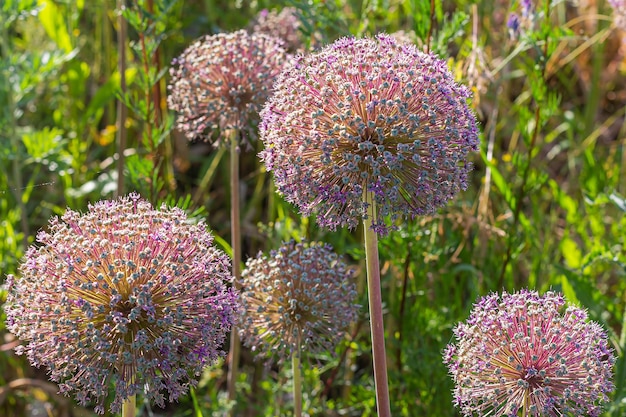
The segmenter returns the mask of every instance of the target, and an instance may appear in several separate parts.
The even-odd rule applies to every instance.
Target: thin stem
[[[300,348],[300,344],[298,339],[298,345],[296,350],[292,354],[293,387],[294,405],[294,417],[302,417],[302,384],[301,367],[300,354],[301,356]]]
[[[205,199],[205,196],[209,194],[209,190],[223,156],[226,151],[226,147],[219,147],[216,154],[214,154],[213,158],[210,163],[204,175],[201,180],[199,185],[195,193],[194,192],[193,200],[196,205],[201,205]]]
[[[156,152],[159,157],[155,166],[158,171],[164,185],[168,191],[173,191],[176,187],[172,162],[172,142],[168,138],[160,142],[156,148]],[[162,133],[165,126],[163,118],[163,99],[164,77],[154,80],[150,79],[150,83],[155,82],[152,86],[152,101],[154,104],[153,122],[159,133],[158,134]],[[162,67],[160,49],[160,43],[156,45],[151,57],[152,61],[151,65],[155,74],[160,74]],[[147,0],[148,13],[154,15],[160,11],[155,9],[154,0]]]
[[[23,182],[20,158],[16,157],[12,159],[12,173],[14,185],[13,192],[19,209],[22,234],[22,243],[25,250],[28,246],[28,238],[30,234],[28,220],[28,216],[23,196]],[[9,82],[10,76],[9,69],[5,68],[2,79],[6,89],[7,99],[5,110],[8,121],[6,134],[10,139],[13,155],[20,155],[19,149],[20,145],[20,141],[16,133],[15,128],[17,124],[15,117],[16,106],[14,96],[13,84]],[[2,33],[0,37],[0,56],[5,57],[8,61],[12,55],[12,50],[8,30],[8,24],[3,19],[0,21]],[[7,182],[10,183],[11,179],[6,172]]]
[[[144,122],[145,126],[144,141],[144,146],[147,146],[152,158],[152,170],[150,184],[150,200],[154,204],[156,202],[158,191],[157,177],[156,173],[160,164],[160,157],[155,146],[153,131],[152,115],[153,109],[153,100],[150,69],[151,61],[148,55],[146,39],[146,34],[140,30],[139,37],[141,48],[141,61],[143,65],[143,70],[145,78],[144,93],[145,107]]]
[[[122,406],[122,417],[135,417],[136,415],[136,395],[132,395],[127,398],[124,402]]]
[[[435,0],[431,0],[430,3],[430,22],[428,31],[427,35],[426,52],[426,53],[430,53],[430,50],[432,34],[435,21]]]
[[[376,217],[376,206],[372,191],[366,191],[365,197],[371,211],[364,221],[364,232],[369,305],[373,361],[378,417],[391,417],[387,371],[384,328],[382,306],[382,299],[377,234],[372,228],[373,221]]]
[[[230,153],[231,207],[231,243],[233,256],[232,263],[232,271],[234,282],[234,287],[238,288],[241,275],[241,237],[240,214],[239,177],[239,154],[238,139],[239,131],[232,130],[230,140]],[[231,332],[230,349],[229,355],[230,359],[230,364],[227,379],[229,401],[235,401],[236,393],[236,384],[240,352],[240,342],[237,330],[233,327]],[[231,409],[230,416],[234,411]]]
[[[162,126],[162,111],[161,104],[162,100],[161,85],[163,79],[158,79],[152,87],[152,100],[154,104],[154,126]],[[160,48],[157,44],[156,48],[152,54],[152,66],[156,74],[160,73],[161,68],[160,57]],[[154,15],[155,14],[154,5],[154,0],[147,0],[148,12]]]
[[[120,98],[117,105],[117,138],[118,144],[117,183],[117,188],[116,193],[118,197],[124,194],[124,175],[125,157],[124,152],[127,145],[127,131],[126,127],[127,111],[125,103]],[[126,79],[125,75],[126,71],[126,21],[122,13],[124,5],[124,0],[117,0],[118,14],[118,69],[120,76],[120,84],[121,96],[127,95]]]
[[[202,411],[197,398],[196,392],[194,387],[190,387],[190,395],[192,399],[193,406],[195,415],[195,417],[203,417]]]
[[[408,282],[409,270],[411,262],[411,251],[412,245],[410,241],[407,249],[407,255],[404,264],[403,279],[401,300],[399,309],[398,328],[398,346],[396,354],[396,361],[398,370],[402,372],[402,345],[405,309]]]

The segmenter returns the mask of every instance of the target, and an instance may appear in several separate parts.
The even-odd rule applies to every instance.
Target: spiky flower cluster
[[[69,210],[60,218],[53,218],[49,223],[49,232],[40,232],[36,238],[41,245],[30,247],[20,268],[20,277],[9,276],[6,309],[8,329],[27,344],[18,348],[17,353],[26,354],[32,365],[47,367],[52,380],[59,383],[62,394],[74,393],[81,404],[96,402],[96,412],[103,414],[111,383],[116,387],[110,410],[116,413],[126,398],[143,391],[147,399],[163,406],[166,392],[170,401],[185,393],[190,384],[195,384],[201,369],[222,354],[220,348],[238,312],[238,296],[225,285],[232,280],[229,257],[212,246],[213,239],[203,223],[191,224],[181,209],[163,207],[159,211],[135,194],[118,200],[97,202],[84,214]]]
[[[252,33],[264,33],[275,38],[283,40],[285,49],[290,53],[301,52],[304,48],[303,35],[300,31],[301,23],[298,17],[296,8],[290,7],[285,7],[279,12],[275,10],[268,11],[267,9],[261,10],[249,26]]]
[[[413,45],[397,42],[389,35],[379,35],[374,39],[343,38],[315,53],[299,57],[293,68],[284,71],[278,78],[273,96],[269,99],[261,113],[260,136],[266,148],[260,155],[269,170],[273,171],[278,190],[306,216],[316,211],[318,224],[334,229],[338,226],[354,227],[369,214],[363,194],[373,192],[378,210],[373,219],[374,230],[383,234],[389,229],[384,220],[389,215],[392,226],[396,219],[431,213],[437,208],[447,203],[459,190],[466,188],[468,172],[473,168],[466,160],[468,152],[478,150],[478,132],[475,117],[466,102],[470,95],[468,88],[456,84],[444,61],[420,51]]]
[[[255,134],[254,125],[260,109],[271,91],[273,82],[287,59],[286,53],[281,46],[282,41],[264,34],[250,34],[243,30],[237,32],[212,35],[201,38],[186,49],[172,64],[170,74],[172,78],[169,86],[168,107],[178,113],[176,127],[190,139],[200,138],[209,141],[217,129],[220,133],[216,143],[227,143],[230,139],[228,132],[233,131],[241,132],[243,143],[248,143]]]
[[[269,257],[262,254],[248,260],[242,275],[242,306],[244,311],[239,327],[243,343],[269,359],[275,358],[281,361],[302,350],[311,353],[332,352],[349,324],[355,320],[359,306],[355,304],[356,293],[355,286],[351,281],[352,273],[329,245],[312,243],[308,245],[291,241],[282,245],[277,251],[272,251]]]
[[[587,312],[574,306],[564,307],[565,302],[561,294],[549,292],[541,296],[536,291],[523,290],[518,293],[486,296],[477,302],[466,323],[460,323],[453,329],[458,343],[448,345],[444,353],[444,360],[456,385],[454,392],[456,404],[465,416],[579,416],[598,416],[601,411],[601,404],[608,400],[607,395],[614,387],[611,380],[614,355],[608,344],[606,335],[599,324],[587,320]]]

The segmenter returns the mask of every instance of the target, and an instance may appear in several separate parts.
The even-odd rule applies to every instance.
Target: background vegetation
[[[136,190],[154,203],[175,204],[207,220],[223,248],[229,251],[228,162],[224,152],[204,143],[190,143],[172,128],[173,115],[165,107],[169,63],[194,39],[205,34],[242,29],[261,9],[297,6],[306,37],[316,31],[325,43],[347,34],[361,35],[412,30],[415,43],[446,58],[457,79],[473,88],[473,105],[481,123],[482,144],[468,190],[438,214],[401,225],[400,229],[380,241],[392,410],[396,416],[457,416],[451,397],[452,383],[440,358],[455,323],[466,318],[474,299],[490,292],[526,288],[562,291],[568,300],[589,309],[591,318],[605,325],[617,355],[615,391],[606,416],[626,416],[626,246],[626,70],[624,32],[616,26],[612,9],[603,1],[449,1],[411,0],[208,1],[144,0],[129,3],[122,14],[113,0],[2,0],[0,19],[0,282],[17,271],[22,254],[51,216],[62,214],[67,207],[84,211],[88,203]],[[301,218],[295,209],[274,193],[270,178],[253,151],[242,153],[241,178],[244,258],[278,246],[282,240],[307,238],[329,242],[359,270],[361,305],[366,306],[361,230],[330,232],[317,228],[314,218]],[[362,307],[361,319],[336,351],[312,360],[305,370],[304,412],[314,416],[374,416],[375,412],[367,311]],[[229,405],[225,395],[225,363],[208,369],[194,393],[162,410],[143,403],[142,415],[193,416],[221,415],[230,407],[243,416],[291,415],[290,370],[264,367],[244,348],[236,402]],[[11,351],[17,344],[0,320],[0,416],[89,415],[93,413],[58,395],[42,370],[33,368]],[[124,182],[118,176],[120,115],[116,107],[118,97],[127,107]],[[512,12],[521,18],[517,32],[506,24]],[[127,56],[126,66],[120,72],[119,51]]]

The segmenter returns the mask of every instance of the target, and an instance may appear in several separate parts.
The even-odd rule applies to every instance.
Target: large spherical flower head
[[[243,30],[235,32],[212,35],[200,39],[186,49],[173,63],[170,73],[172,78],[169,86],[168,107],[178,113],[176,126],[190,139],[200,138],[208,140],[215,129],[223,133],[233,129],[242,132],[245,142],[255,135],[254,125],[258,112],[270,93],[275,79],[287,59],[285,51],[281,46],[282,41],[264,34],[250,34]],[[226,135],[221,133],[219,141],[227,140]]]
[[[397,43],[391,36],[379,35],[374,39],[343,38],[315,53],[300,57],[293,68],[285,69],[274,86],[274,93],[261,112],[260,136],[266,148],[260,155],[269,170],[273,171],[278,190],[306,216],[316,211],[319,224],[334,229],[339,226],[355,227],[367,214],[367,205],[363,198],[366,191],[374,194],[378,210],[373,222],[375,230],[383,234],[388,227],[384,219],[389,215],[392,226],[396,219],[431,213],[467,186],[467,177],[472,165],[466,159],[469,151],[478,150],[478,132],[475,117],[467,103],[470,93],[468,89],[455,83],[445,62],[406,43]]]
[[[301,349],[314,354],[333,350],[349,324],[355,321],[359,306],[355,304],[356,290],[352,280],[352,273],[329,245],[312,243],[308,245],[291,241],[282,245],[278,250],[272,251],[269,257],[261,254],[256,258],[249,259],[242,274],[242,312],[239,328],[243,342],[269,359],[275,358],[282,361]]]
[[[238,312],[238,296],[226,287],[231,280],[229,257],[212,246],[214,240],[203,223],[191,224],[182,210],[175,208],[152,209],[152,205],[133,194],[115,201],[102,201],[90,206],[88,212],[83,214],[69,210],[61,217],[50,220],[49,232],[40,232],[37,237],[40,246],[30,247],[20,268],[20,278],[9,276],[6,309],[8,329],[28,344],[17,349],[19,353],[26,353],[33,366],[47,366],[52,380],[59,382],[61,393],[74,393],[81,404],[96,401],[96,411],[102,413],[111,382],[115,385],[115,394],[110,409],[115,413],[127,397],[143,391],[147,397],[163,407],[166,392],[170,400],[178,398],[196,379],[203,367],[221,355],[220,347]]]
[[[458,343],[448,345],[444,353],[444,360],[456,385],[454,392],[456,404],[465,416],[598,416],[601,411],[601,404],[608,400],[607,395],[614,387],[611,380],[614,355],[608,345],[607,336],[598,324],[587,320],[587,312],[574,306],[564,307],[565,301],[560,294],[549,292],[542,296],[533,291],[523,290],[518,293],[486,296],[477,302],[467,322],[458,324],[453,331]]]

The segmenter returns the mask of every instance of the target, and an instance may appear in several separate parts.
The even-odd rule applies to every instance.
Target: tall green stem
[[[118,142],[117,187],[116,194],[118,197],[124,194],[124,173],[125,157],[124,152],[127,145],[127,131],[126,127],[127,111],[126,105],[120,97],[117,104],[117,130]],[[124,4],[122,0],[117,0],[118,16],[118,69],[120,76],[120,87],[122,98],[127,94],[126,77],[126,40],[127,24],[122,12]]]
[[[377,234],[372,228],[372,224],[376,216],[376,206],[373,193],[366,190],[365,200],[368,204],[368,216],[364,221],[364,234],[366,258],[368,292],[373,360],[374,375],[378,413],[379,417],[391,417],[387,372],[382,305],[382,299]]]
[[[231,234],[232,258],[232,272],[234,279],[234,287],[238,288],[241,275],[241,237],[240,214],[239,177],[239,166],[238,131],[232,130],[230,140],[230,168],[231,210]],[[234,401],[236,396],[236,383],[240,352],[240,342],[237,330],[233,327],[231,334],[229,358],[230,356],[230,364],[227,377],[228,391],[228,397],[229,401]],[[230,416],[234,411],[231,409]]]
[[[135,417],[136,415],[136,395],[132,395],[125,400],[122,406],[122,417]]]
[[[12,155],[20,155],[19,149],[20,145],[20,141],[15,130],[17,123],[15,116],[16,107],[13,94],[14,94],[13,84],[9,81],[11,76],[9,68],[13,66],[7,66],[0,75],[2,82],[6,88],[7,102],[3,104],[3,108],[6,115],[7,128],[6,135],[10,138],[11,150]],[[26,205],[23,196],[23,182],[20,158],[16,156],[12,161],[13,189],[17,205],[19,208],[24,251],[28,246],[28,238],[30,234]],[[8,29],[8,24],[5,20],[5,16],[0,16],[0,28],[1,32],[0,41],[0,55],[8,61],[12,55],[12,49]],[[7,173],[7,181],[9,184],[11,180]]]
[[[302,385],[301,364],[300,355],[301,357],[300,343],[300,339],[299,337],[297,349],[292,354],[292,361],[293,383],[294,407],[294,417],[302,417]]]

